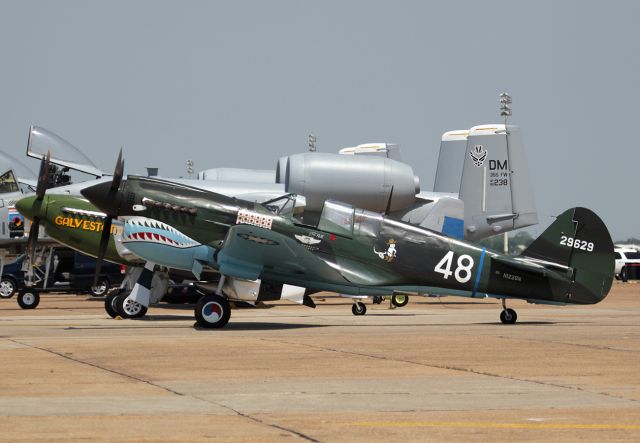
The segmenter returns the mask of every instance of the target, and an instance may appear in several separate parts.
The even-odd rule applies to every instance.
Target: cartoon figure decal
[[[379,258],[384,260],[388,262],[392,262],[396,258],[397,254],[396,243],[395,239],[392,238],[387,241],[387,246],[388,246],[386,251],[382,252],[377,251],[374,246],[373,250],[375,254],[379,256]]]

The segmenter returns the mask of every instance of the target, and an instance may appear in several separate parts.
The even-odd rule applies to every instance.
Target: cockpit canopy
[[[0,194],[11,193],[20,191],[18,184],[18,182],[13,171],[14,170],[7,170],[4,174],[0,175]]]
[[[329,200],[325,201],[318,225],[319,230],[331,233],[339,236],[351,238],[354,234],[373,238],[377,237],[380,231],[383,220],[382,214],[362,209],[355,208],[351,205],[336,201]]]
[[[354,210],[353,206],[341,202],[326,200],[324,204],[318,225],[318,229],[327,232],[346,237],[353,237],[354,214]]]
[[[63,167],[82,172],[99,177],[104,175],[102,171],[96,167],[90,159],[77,148],[63,138],[48,130],[37,126],[32,126],[30,130],[27,151],[27,156],[39,159],[43,158],[50,150],[52,163]]]
[[[374,237],[378,235],[383,218],[381,214],[374,212],[355,208],[351,205],[342,202],[330,200],[325,201],[319,219],[316,214],[314,218],[317,222],[312,225],[309,221],[305,221],[305,197],[294,194],[289,194],[263,203],[264,207],[272,213],[280,216],[293,218],[294,222],[316,227],[319,230],[343,237],[353,238],[354,232],[365,236]]]
[[[0,194],[12,193],[21,191],[22,193],[34,192],[36,184],[36,176],[30,169],[17,159],[7,153],[0,151]]]
[[[285,217],[293,217],[302,223],[302,218],[306,204],[306,199],[302,196],[294,194],[287,194],[285,195],[262,203],[263,206],[267,208],[271,213]]]

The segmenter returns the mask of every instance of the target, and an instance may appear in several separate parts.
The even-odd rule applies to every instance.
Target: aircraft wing
[[[348,284],[347,280],[341,275],[340,271],[317,256],[295,240],[287,236],[268,229],[247,225],[236,225],[229,230],[223,247],[218,254],[217,260],[221,274],[252,280],[258,279],[265,273],[276,275],[289,276],[307,281],[326,282],[342,282]]]

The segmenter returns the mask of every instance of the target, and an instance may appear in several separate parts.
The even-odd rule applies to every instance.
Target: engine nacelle
[[[286,192],[304,195],[306,199],[306,211],[320,211],[326,199],[337,200],[365,209],[376,211],[384,211],[387,205],[392,187],[391,211],[403,209],[415,202],[415,197],[419,190],[419,180],[409,165],[385,157],[360,155],[353,156],[325,153],[304,153],[281,158],[278,163],[276,178],[281,184],[284,180]]]

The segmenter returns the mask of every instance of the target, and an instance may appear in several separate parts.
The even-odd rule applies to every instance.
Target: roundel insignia
[[[223,311],[222,307],[217,303],[212,301],[206,304],[202,309],[202,314],[208,321],[213,322],[217,321],[222,317]]]

